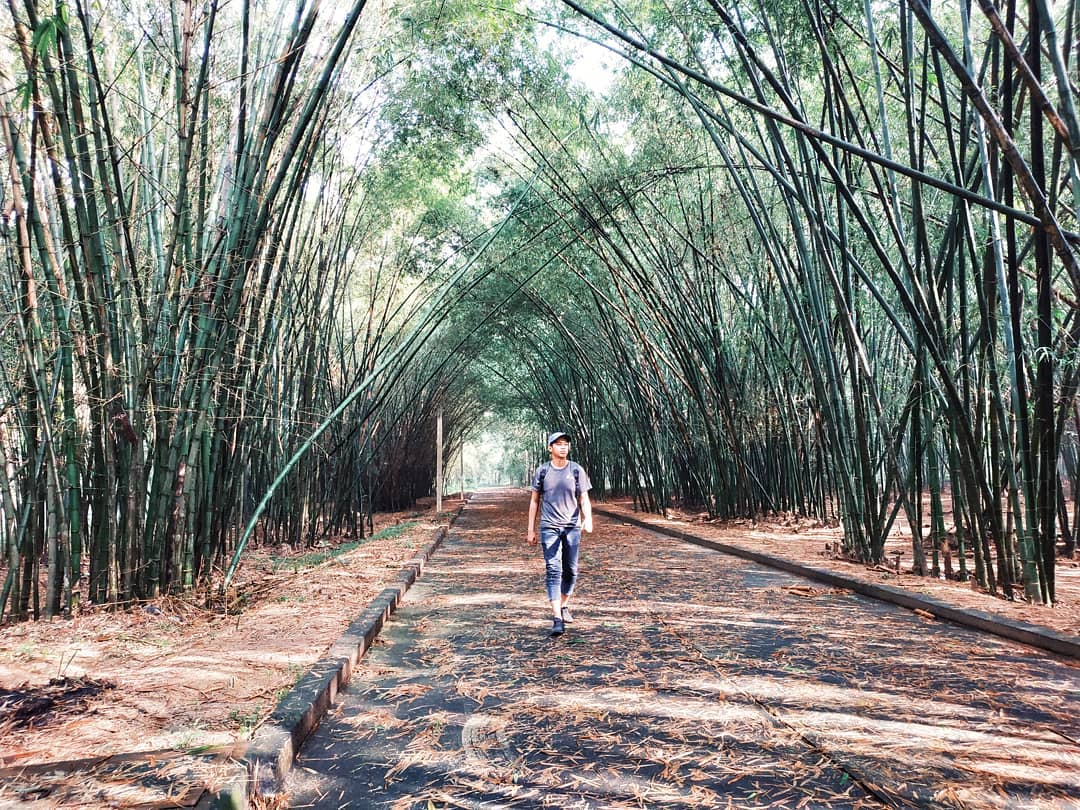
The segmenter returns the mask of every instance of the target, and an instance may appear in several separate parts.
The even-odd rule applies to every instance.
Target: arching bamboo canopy
[[[327,533],[363,533],[373,509],[404,507],[433,489],[435,411],[446,413],[445,447],[453,454],[484,432],[505,461],[485,477],[507,477],[540,456],[546,428],[568,429],[600,492],[631,496],[646,510],[685,505],[719,518],[788,511],[841,521],[848,552],[876,561],[899,512],[914,528],[915,562],[936,575],[941,544],[958,546],[961,571],[990,590],[1052,603],[1056,555],[1076,550],[1078,268],[1075,4],[757,3],[634,4],[421,2],[56,4],[25,0],[4,11],[11,36],[0,49],[4,233],[0,513],[4,616],[55,615],[79,601],[116,602],[217,584],[252,537],[307,544]]]

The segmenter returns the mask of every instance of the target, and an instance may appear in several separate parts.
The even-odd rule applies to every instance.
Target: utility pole
[[[436,464],[437,468],[436,475],[436,512],[440,514],[442,510],[443,488],[443,409],[439,408],[437,418],[437,431]]]
[[[460,499],[463,503],[465,500],[465,461],[464,457],[465,453],[465,444],[463,440],[460,450]]]

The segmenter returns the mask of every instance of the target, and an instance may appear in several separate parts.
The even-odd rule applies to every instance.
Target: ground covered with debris
[[[430,510],[378,516],[373,537],[360,541],[345,540],[295,552],[288,546],[252,549],[245,557],[236,579],[236,596],[228,607],[205,608],[179,598],[163,598],[125,610],[89,609],[68,619],[7,625],[0,628],[0,804],[22,800],[59,806],[191,806],[203,791],[176,787],[177,783],[212,782],[227,772],[223,765],[238,752],[285,693],[429,539],[453,514],[445,511],[438,523]]]
[[[353,676],[353,680],[301,750],[284,792],[291,807],[309,810],[429,810],[433,808],[664,808],[668,810],[799,808],[865,810],[886,807],[970,810],[1044,810],[1076,807],[1080,792],[1080,662],[866,597],[844,587],[821,587],[791,573],[643,530],[617,518],[600,516],[595,533],[582,537],[581,576],[565,634],[551,636],[550,610],[543,602],[543,561],[537,546],[523,543],[518,493],[478,493]]]
[[[244,560],[238,585],[242,600],[228,612],[169,597],[122,611],[90,609],[63,620],[0,627],[0,774],[0,802],[34,802],[42,806],[189,806],[225,772],[221,766],[239,752],[277,702],[430,537],[439,525],[431,511],[381,516],[376,537],[356,544],[334,543],[299,554],[282,547],[255,549]],[[905,571],[869,568],[836,556],[839,529],[796,519],[712,524],[681,515],[692,530],[702,536],[928,594],[942,600],[1038,624],[1075,636],[1080,630],[1080,567],[1065,560],[1058,570],[1058,605],[1048,609],[975,591],[970,584],[915,576]],[[808,584],[790,586],[785,593],[809,599],[831,594],[832,590]],[[527,495],[521,494],[521,515],[507,514],[509,534],[524,529]],[[599,518],[614,535],[623,530],[608,518]],[[606,504],[606,508],[629,510],[628,503]],[[893,544],[902,550],[906,538],[898,534]]]

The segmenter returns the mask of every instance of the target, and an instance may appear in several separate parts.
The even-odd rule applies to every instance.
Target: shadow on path
[[[190,808],[205,804],[208,785],[217,785],[237,778],[237,768],[232,745],[197,754],[173,749],[137,752],[0,769],[0,808],[98,808],[121,807],[156,808]]]
[[[505,490],[476,496],[330,712],[305,745],[286,788],[293,807],[341,808],[520,807],[641,808],[1080,807],[1079,668],[1061,659],[955,626],[925,622],[910,612],[848,593],[819,588],[810,597],[799,578],[630,527],[604,524],[583,540],[582,575],[574,622],[562,638],[549,638],[540,551],[523,543],[526,495]]]

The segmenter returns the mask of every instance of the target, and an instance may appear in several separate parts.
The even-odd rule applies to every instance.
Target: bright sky
[[[560,53],[575,56],[570,72],[574,79],[597,95],[605,95],[613,82],[615,73],[612,67],[619,67],[620,60],[617,55],[586,39],[574,36],[551,27],[539,26],[539,39],[541,46]],[[558,20],[559,4],[550,0],[526,0],[529,14],[538,20],[549,20],[554,21]],[[596,30],[589,32],[595,34]]]
[[[621,60],[617,55],[606,49],[587,40],[577,38],[574,50],[577,54],[570,72],[574,79],[586,87],[597,96],[605,96],[610,89],[616,75],[613,67],[618,67]]]

